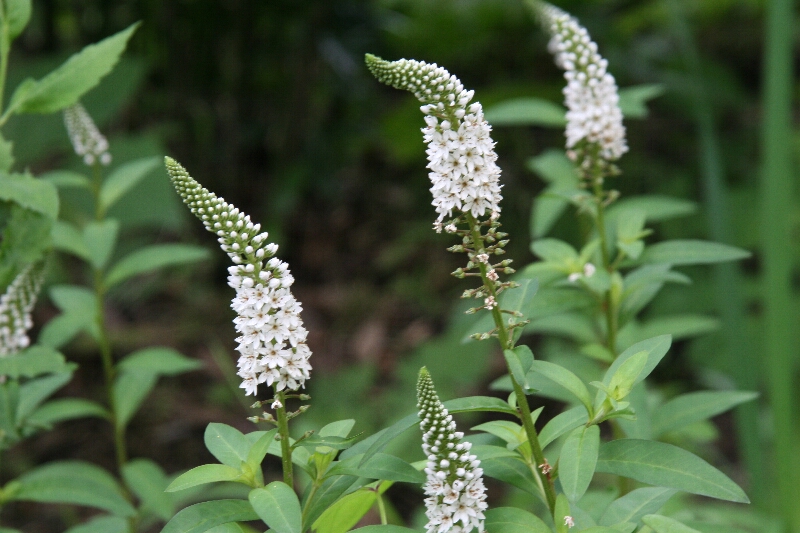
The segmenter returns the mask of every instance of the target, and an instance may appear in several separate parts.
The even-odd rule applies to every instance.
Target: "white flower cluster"
[[[289,290],[294,280],[286,263],[274,257],[278,247],[273,243],[267,243],[267,232],[260,233],[260,224],[253,224],[248,216],[206,189],[188,175],[185,169],[173,159],[166,157],[166,166],[176,190],[191,210],[204,224],[206,229],[216,234],[221,247],[235,263],[229,270],[228,284],[237,291],[231,305],[238,315],[234,322],[240,335],[237,339],[239,353],[238,372],[247,395],[256,394],[258,384],[275,385],[277,390],[299,390],[309,378],[311,367],[309,363],[311,352],[306,343],[307,332],[300,317],[301,306]]]
[[[82,156],[85,164],[91,167],[97,160],[103,165],[108,165],[112,158],[108,151],[109,145],[106,137],[101,134],[91,117],[81,103],[77,103],[64,110],[64,120],[70,140],[77,155]]]
[[[41,264],[31,264],[21,271],[0,297],[0,357],[12,355],[28,347],[30,343],[27,332],[33,325],[31,317],[31,313],[43,281],[43,270]]]
[[[418,383],[418,404],[423,434],[422,447],[428,461],[425,470],[427,481],[424,487],[426,498],[427,533],[468,533],[474,529],[481,533],[484,529],[484,512],[487,508],[485,489],[482,477],[483,471],[476,456],[470,453],[471,443],[461,441],[464,435],[456,430],[455,422],[436,394],[429,372],[423,367],[420,371]]]
[[[488,211],[496,218],[500,213],[501,187],[499,182],[500,170],[496,163],[497,157],[490,134],[491,128],[484,118],[481,104],[477,102],[470,104],[475,91],[467,91],[456,77],[435,64],[403,59],[389,62],[368,54],[365,60],[372,73],[382,82],[394,87],[411,91],[425,105],[421,106],[427,127],[423,129],[424,141],[428,144],[429,176],[432,184],[433,204],[439,216],[435,224],[437,231],[441,231],[443,218],[451,216],[454,209],[463,212],[469,212],[476,217],[482,216]]]
[[[586,29],[582,27],[574,17],[552,5],[541,3],[540,13],[552,36],[548,47],[555,56],[556,65],[565,70],[566,85],[564,92],[567,109],[566,146],[572,159],[580,159],[582,164],[586,159],[572,150],[583,140],[599,149],[599,157],[606,161],[615,161],[628,151],[615,79],[607,70],[608,62],[598,54],[597,44],[592,41]]]

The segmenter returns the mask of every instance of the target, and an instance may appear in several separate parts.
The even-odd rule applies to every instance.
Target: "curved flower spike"
[[[463,433],[456,431],[455,422],[439,399],[428,371],[424,366],[419,373],[417,389],[420,426],[423,432],[422,447],[428,461],[425,470],[427,481],[424,487],[426,498],[427,533],[468,533],[475,528],[479,533],[484,531],[484,512],[487,508],[485,489],[482,478],[483,471],[476,456],[470,453],[471,443],[462,441]]]
[[[602,161],[611,162],[617,160],[628,151],[615,79],[607,70],[608,62],[599,55],[597,44],[592,41],[586,29],[581,26],[576,19],[557,7],[538,1],[535,6],[551,38],[548,48],[555,56],[555,63],[565,71],[566,86],[564,92],[567,109],[566,146],[570,157],[586,171],[594,164]]]
[[[5,293],[0,298],[0,357],[12,355],[28,347],[30,343],[27,333],[33,325],[31,317],[31,312],[35,304],[37,296],[43,282],[43,263],[33,263],[22,270],[7,288]]]
[[[175,189],[189,208],[204,224],[207,230],[217,235],[221,247],[235,264],[229,270],[228,284],[237,291],[231,305],[238,315],[234,322],[240,335],[237,339],[239,352],[238,375],[244,379],[241,385],[247,395],[256,393],[258,384],[276,385],[277,390],[296,390],[303,387],[310,374],[309,358],[312,353],[306,344],[307,333],[300,318],[301,306],[289,290],[294,280],[286,263],[274,257],[279,246],[266,241],[268,234],[260,232],[261,224],[253,224],[247,215],[203,187],[189,175],[183,167],[172,158],[166,157],[165,163]]]
[[[435,64],[403,59],[390,62],[367,53],[365,63],[378,80],[393,87],[410,91],[424,104],[420,109],[425,115],[424,141],[428,144],[429,176],[432,184],[433,204],[438,214],[435,228],[441,232],[443,218],[453,216],[453,210],[470,213],[475,217],[485,216],[487,210],[495,220],[499,215],[501,198],[499,178],[500,170],[496,163],[497,157],[490,134],[491,128],[484,118],[482,107],[478,102],[470,104],[475,91],[467,91],[456,77]]]
[[[81,156],[86,165],[91,166],[98,160],[103,166],[110,164],[112,157],[108,150],[109,144],[105,136],[100,132],[92,118],[81,103],[76,103],[64,110],[64,121],[70,140],[77,155]]]

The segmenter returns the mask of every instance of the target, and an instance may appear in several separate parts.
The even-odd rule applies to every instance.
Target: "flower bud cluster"
[[[453,216],[453,211],[470,213],[475,217],[483,217],[487,212],[499,214],[501,198],[500,170],[496,163],[497,157],[490,134],[491,128],[484,118],[482,107],[478,102],[470,104],[475,91],[466,91],[457,77],[435,64],[403,59],[391,63],[369,54],[365,57],[367,66],[378,80],[393,87],[410,91],[424,104],[420,109],[424,114],[427,127],[422,129],[427,148],[429,176],[432,184],[433,204],[438,214],[434,227],[441,232],[443,218]]]
[[[539,13],[552,37],[548,47],[555,57],[556,64],[565,71],[566,86],[563,91],[567,108],[566,145],[569,155],[586,172],[598,163],[602,167],[610,167],[609,163],[616,160],[628,151],[615,79],[607,70],[608,62],[598,54],[597,44],[592,41],[586,29],[567,13],[553,6],[542,2],[539,8]]]
[[[173,159],[166,157],[166,166],[175,188],[187,206],[204,224],[207,230],[216,234],[221,247],[235,264],[229,270],[228,284],[237,291],[231,305],[238,315],[234,322],[240,335],[237,339],[239,352],[238,375],[243,379],[242,386],[248,395],[256,393],[258,384],[276,385],[277,390],[298,390],[309,377],[311,367],[309,363],[311,352],[306,343],[307,332],[300,317],[301,306],[289,290],[294,280],[286,263],[274,257],[278,248],[276,244],[267,242],[268,234],[236,208],[203,187],[188,175],[185,169]]]
[[[455,422],[439,399],[428,371],[423,367],[420,371],[417,388],[420,425],[423,432],[422,448],[427,458],[426,470],[427,481],[424,486],[426,497],[427,533],[468,533],[474,529],[481,533],[484,529],[484,511],[487,507],[484,483],[482,479],[483,471],[476,456],[470,453],[471,443],[462,441],[463,433],[456,431]]]
[[[35,304],[37,296],[43,282],[43,267],[41,263],[29,265],[18,274],[0,298],[0,357],[12,355],[28,347],[31,342],[26,333],[33,326],[31,312]]]
[[[81,103],[76,103],[64,110],[64,120],[70,140],[77,155],[81,156],[86,166],[92,166],[97,160],[103,165],[110,164],[112,157],[108,151],[109,144],[105,136],[101,134],[91,117]]]

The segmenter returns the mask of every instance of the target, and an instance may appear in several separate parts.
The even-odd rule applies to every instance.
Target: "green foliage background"
[[[466,322],[452,308],[462,287],[448,275],[460,261],[446,253],[447,239],[434,234],[418,108],[413,100],[377,84],[361,64],[365,51],[390,59],[405,57],[440,63],[456,74],[487,108],[508,98],[534,96],[560,103],[563,80],[546,49],[546,39],[522,3],[505,0],[329,0],[287,1],[36,0],[31,24],[15,45],[9,86],[47,71],[77,49],[142,20],[123,62],[84,102],[110,140],[115,159],[169,153],[189,165],[195,178],[267,226],[292,268],[315,356],[308,424],[354,417],[357,431],[369,431],[409,411],[418,367],[428,365],[444,397],[473,392],[502,372],[502,358],[481,344],[460,344]],[[647,313],[690,312],[717,314],[721,327],[701,338],[680,344],[655,378],[683,391],[735,382],[743,389],[766,391],[762,283],[763,263],[759,191],[765,3],[754,0],[573,1],[558,2],[587,27],[621,87],[659,83],[664,93],[650,103],[648,119],[626,121],[631,152],[621,160],[622,176],[612,185],[626,195],[648,192],[696,201],[702,208],[693,216],[660,224],[656,238],[709,238],[753,250],[752,258],[736,265],[692,272],[693,287],[667,288]],[[159,338],[208,363],[206,373],[176,378],[152,397],[131,428],[133,455],[154,458],[172,472],[204,462],[201,434],[208,421],[225,421],[246,430],[239,393],[228,387],[234,343],[224,257],[216,253],[210,263],[124,285],[113,293],[110,312],[118,345],[133,349]],[[533,258],[528,248],[530,200],[547,185],[524,165],[528,157],[564,145],[560,130],[519,126],[494,129],[504,186],[504,229],[511,234],[510,255],[522,266]],[[769,408],[765,397],[720,422],[719,449],[758,503],[771,508],[775,463],[762,446],[783,430],[756,422]],[[115,211],[129,240],[155,235],[164,242],[179,240],[214,246],[197,225],[190,225],[164,174],[155,171]],[[58,116],[24,116],[8,122],[8,137],[35,136],[39,142],[14,146],[17,160],[36,174],[76,162]],[[8,469],[16,473],[44,459],[113,457],[94,436],[101,426],[88,420],[66,441],[37,440],[30,449],[17,450]],[[92,370],[90,347],[79,340],[69,346],[75,360],[86,360],[67,394],[99,387],[99,369]],[[798,204],[791,196],[786,254],[796,270]],[[565,215],[555,236],[577,243],[583,227]],[[784,330],[792,355],[783,362],[787,375],[797,376],[798,335]],[[786,280],[792,324],[798,324],[797,287]],[[87,199],[73,193],[62,207],[68,219]],[[38,325],[55,312],[40,305]],[[403,513],[413,502],[395,502]],[[21,507],[18,520],[31,519]]]

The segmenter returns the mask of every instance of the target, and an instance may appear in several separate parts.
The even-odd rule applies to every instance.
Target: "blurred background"
[[[547,39],[523,2],[508,0],[226,0],[35,0],[32,23],[14,45],[9,86],[47,71],[77,50],[141,20],[122,62],[83,102],[110,139],[114,161],[155,154],[175,156],[197,180],[263,224],[292,268],[313,354],[312,409],[300,419],[308,428],[342,418],[356,418],[356,431],[372,432],[412,410],[417,369],[428,364],[444,398],[481,393],[504,369],[502,357],[487,344],[461,344],[460,294],[467,286],[449,275],[463,259],[445,251],[451,239],[433,232],[419,104],[409,95],[377,83],[363,66],[364,53],[437,62],[458,76],[487,109],[511,98],[538,97],[560,104],[563,78],[546,49]],[[626,123],[630,152],[619,161],[623,174],[610,185],[624,194],[662,194],[696,202],[698,209],[691,216],[660,224],[651,239],[698,238],[721,241],[753,251],[752,258],[734,265],[688,270],[695,284],[661,294],[646,313],[677,309],[718,317],[695,331],[677,331],[670,360],[656,372],[655,381],[678,390],[735,387],[763,392],[760,400],[719,418],[704,436],[704,454],[744,486],[759,510],[778,516],[780,487],[797,467],[772,454],[776,439],[795,443],[791,382],[797,379],[798,206],[791,194],[772,206],[764,194],[764,63],[769,3],[761,0],[575,0],[557,2],[588,28],[621,88],[646,85],[655,97]],[[201,441],[207,422],[224,422],[249,432],[249,403],[236,387],[232,294],[225,281],[228,259],[173,193],[165,172],[158,169],[114,208],[128,242],[192,242],[212,249],[212,260],[128,282],[111,294],[107,311],[118,356],[151,344],[167,344],[204,363],[204,370],[162,382],[132,423],[130,456],[153,458],[171,474],[211,460]],[[553,127],[506,125],[494,129],[504,186],[503,228],[510,233],[509,256],[522,266],[534,260],[529,248],[531,200],[548,185],[526,164],[529,158],[563,146],[563,131]],[[9,455],[9,472],[59,458],[84,458],[112,467],[113,447],[105,422],[88,420],[67,423]],[[23,116],[8,124],[7,138],[35,138],[38,142],[14,145],[18,164],[38,174],[55,168],[78,167],[59,116]],[[102,398],[101,370],[92,341],[78,337],[64,352],[82,366],[62,395]],[[31,504],[9,508],[6,524],[27,524],[30,531],[49,531],[50,515],[67,512]],[[561,217],[553,234],[579,244],[580,229],[572,212]],[[780,234],[779,270],[766,268],[765,234]],[[390,497],[400,515],[416,510],[420,494],[398,492]],[[78,279],[85,274],[65,258],[54,268],[52,282]],[[784,320],[777,349],[765,340],[771,315]],[[34,317],[38,328],[58,312],[44,297]],[[85,197],[65,195],[62,216],[78,213]],[[774,282],[783,298],[776,313],[765,286]],[[782,138],[786,150],[798,151],[797,130]],[[785,172],[776,178],[785,187],[795,179]],[[536,352],[538,336],[527,339]]]

